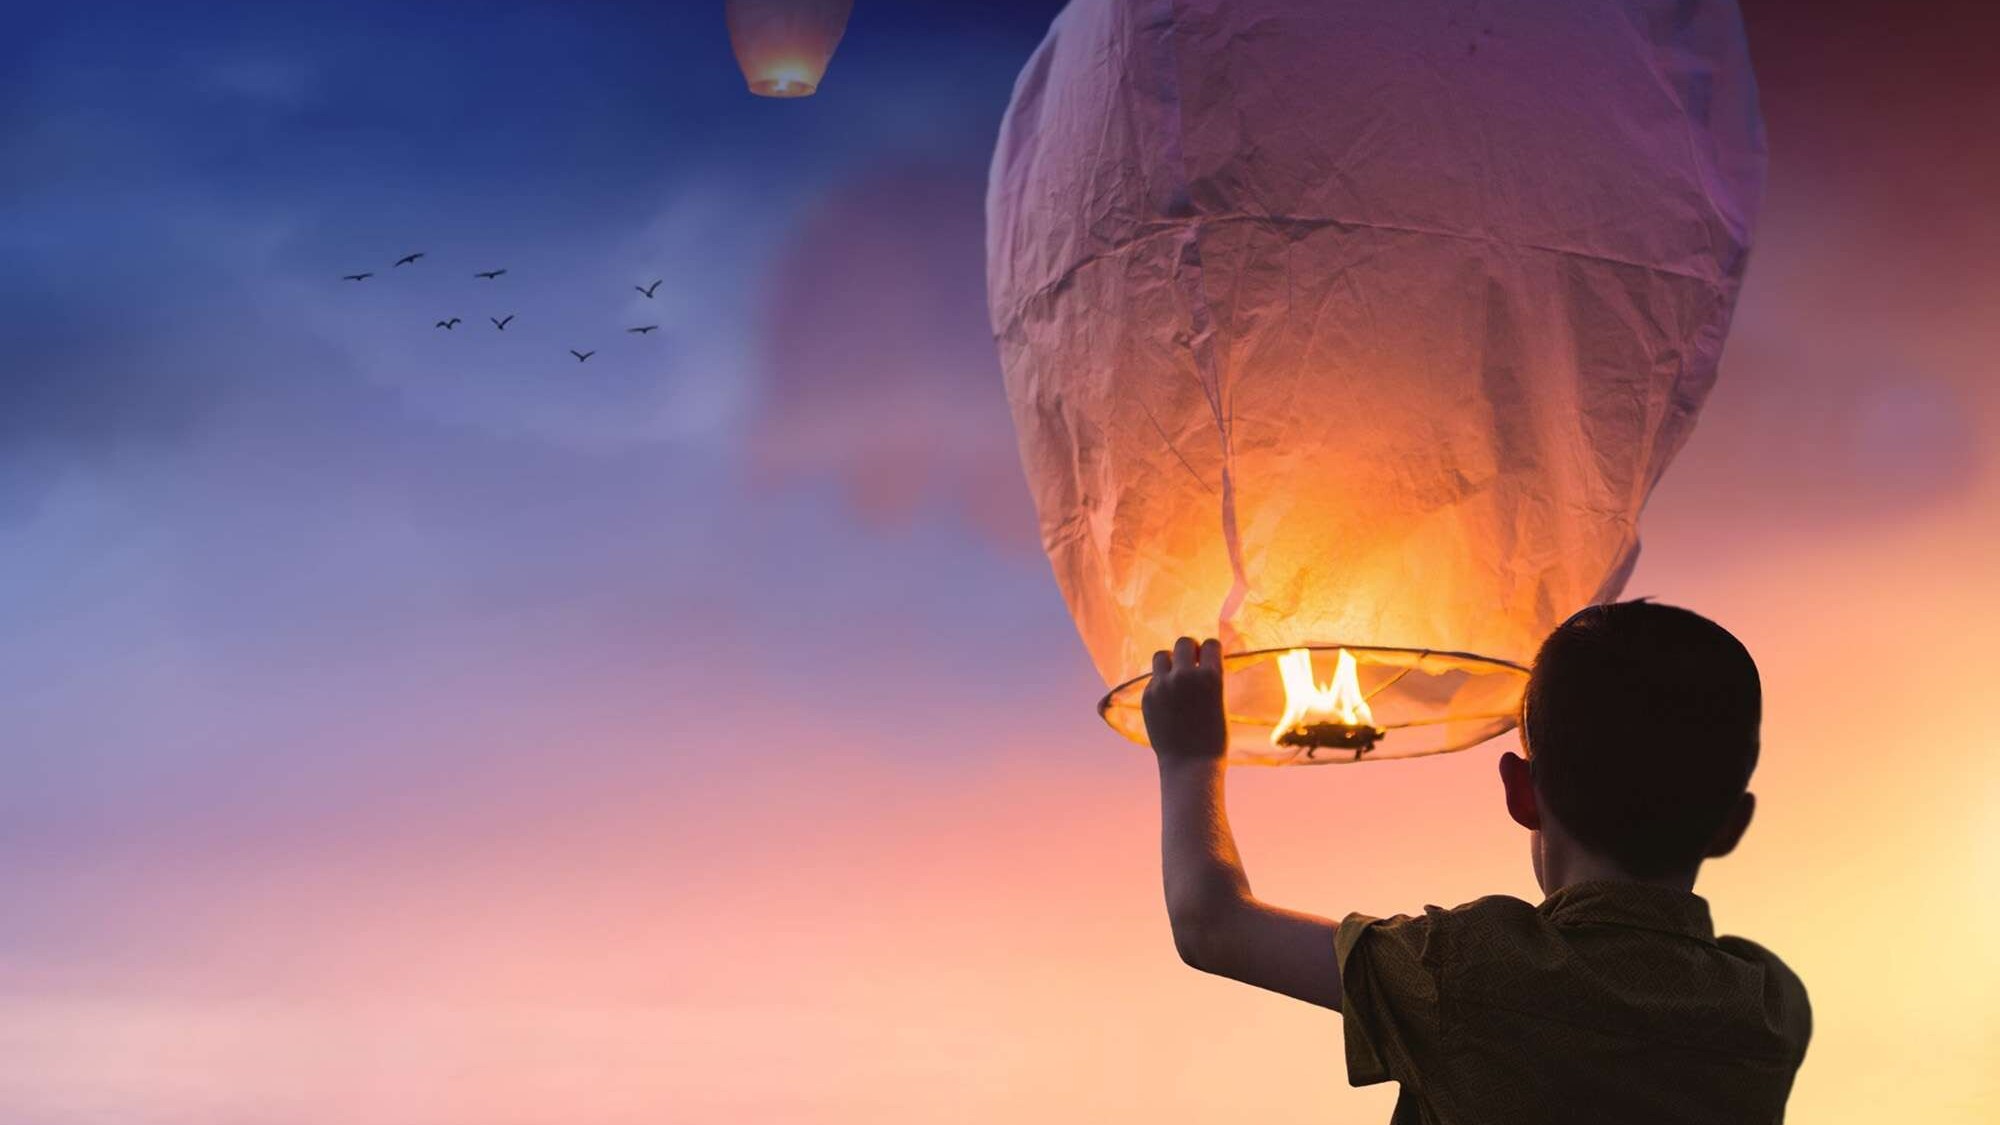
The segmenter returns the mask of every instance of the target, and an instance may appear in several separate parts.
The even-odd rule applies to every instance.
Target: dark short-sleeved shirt
[[[1743,938],[1715,937],[1706,900],[1691,893],[1641,883],[1593,882],[1562,887],[1537,907],[1508,896],[1491,896],[1448,910],[1429,906],[1421,917],[1348,915],[1336,935],[1349,1082],[1357,1086],[1393,1080],[1402,1085],[1392,1125],[1487,1125],[1493,1123],[1665,1125],[1779,1122],[1810,1035],[1811,1014],[1803,984],[1774,954]]]

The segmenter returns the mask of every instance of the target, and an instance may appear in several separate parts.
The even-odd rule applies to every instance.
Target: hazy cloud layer
[[[750,450],[757,467],[769,473],[825,473],[839,476],[858,511],[879,523],[903,522],[927,504],[948,504],[1002,543],[1033,546],[1033,526],[986,311],[983,262],[985,162],[981,153],[955,159],[891,157],[840,184],[810,206],[771,274],[759,323],[765,375]]]

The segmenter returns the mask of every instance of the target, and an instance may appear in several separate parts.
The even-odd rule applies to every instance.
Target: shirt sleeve
[[[1341,1005],[1348,1079],[1354,1087],[1395,1080],[1410,1084],[1416,1079],[1413,1059],[1434,1056],[1440,1037],[1440,963],[1442,911],[1430,906],[1422,917],[1400,915],[1384,919],[1356,913],[1348,915],[1337,927],[1335,942],[1343,992]]]

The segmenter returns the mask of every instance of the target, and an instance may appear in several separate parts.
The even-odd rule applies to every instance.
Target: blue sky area
[[[1076,679],[1084,667],[1027,526],[981,303],[979,182],[1012,80],[1055,5],[862,3],[820,97],[783,103],[749,97],[731,59],[719,5],[36,5],[0,47],[0,229],[11,370],[0,388],[0,655],[12,783],[0,790],[0,834],[16,848],[173,846],[167,821],[278,818],[381,789],[373,763],[444,779],[557,734],[505,718],[516,702],[537,713],[652,722],[690,756],[738,718],[683,714],[673,702],[750,650],[801,666],[836,658],[863,629],[877,640],[874,672],[814,676],[798,721],[809,725],[813,690],[879,710],[936,706],[893,687],[896,670],[981,641],[1019,660],[1054,641],[1060,671],[1011,674]],[[942,273],[950,322],[948,404],[987,438],[969,470],[951,443],[906,450],[862,480],[849,470],[873,442],[865,429],[821,446],[792,439],[811,422],[812,337],[785,342],[775,302],[841,298],[843,250],[814,208],[880,187],[924,193],[946,184],[922,222],[967,232],[960,245],[878,267]],[[995,521],[968,480],[1003,480],[1013,507]],[[440,732],[459,722],[513,733],[479,748]],[[871,504],[869,479],[929,484]],[[802,287],[788,268],[827,267]],[[666,279],[651,301],[632,286]],[[516,314],[502,335],[485,318]]]

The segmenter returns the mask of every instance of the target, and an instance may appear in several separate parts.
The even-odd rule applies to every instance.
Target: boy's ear
[[[1528,761],[1512,752],[1502,754],[1499,765],[1508,812],[1516,823],[1532,831],[1540,830],[1539,804],[1534,789]]]
[[[1753,816],[1755,807],[1754,794],[1745,791],[1735,807],[1711,840],[1705,853],[1706,858],[1717,858],[1728,854],[1738,845]]]

